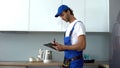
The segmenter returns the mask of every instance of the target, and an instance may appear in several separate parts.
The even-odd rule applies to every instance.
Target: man
[[[60,16],[62,19],[63,20],[67,22],[69,22],[69,24],[65,33],[64,41],[64,45],[54,41],[53,44],[56,46],[52,46],[57,50],[60,51],[64,51],[65,53],[64,60],[64,64],[63,62],[62,68],[82,68],[83,66],[84,61],[83,60],[83,51],[86,47],[86,43],[85,32],[85,28],[82,22],[78,20],[74,17],[73,11],[66,5],[61,5],[58,9],[58,11],[56,15],[54,16],[56,17]]]

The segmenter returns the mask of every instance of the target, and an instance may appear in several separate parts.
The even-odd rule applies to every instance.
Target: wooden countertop
[[[49,63],[37,62],[29,62],[25,61],[27,62],[23,61],[0,61],[0,66],[59,66],[63,63],[59,62],[53,62]]]
[[[36,62],[31,62],[25,61],[27,62],[23,61],[0,61],[0,66],[61,66],[62,62],[58,62],[54,61],[50,63]],[[85,66],[93,66],[104,65],[108,65],[109,66],[108,62],[106,61],[97,61],[93,63],[84,63]]]

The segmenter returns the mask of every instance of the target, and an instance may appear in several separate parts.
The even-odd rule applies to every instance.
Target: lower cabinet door
[[[4,68],[4,66],[0,66],[0,68]]]
[[[26,66],[3,66],[5,67],[0,67],[1,68],[26,68]]]

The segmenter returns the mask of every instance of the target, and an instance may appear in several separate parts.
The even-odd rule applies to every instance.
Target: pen
[[[54,46],[56,46],[55,41],[56,43],[56,39],[54,37],[53,43],[54,41]]]
[[[56,39],[54,38],[53,42],[55,43]]]

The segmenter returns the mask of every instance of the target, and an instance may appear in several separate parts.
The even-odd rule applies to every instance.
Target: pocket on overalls
[[[69,37],[65,37],[64,40],[64,44],[67,45],[71,45],[71,37],[67,36]]]
[[[83,68],[83,63],[84,63],[83,59],[79,59],[77,60],[71,61],[71,67],[74,68]]]

